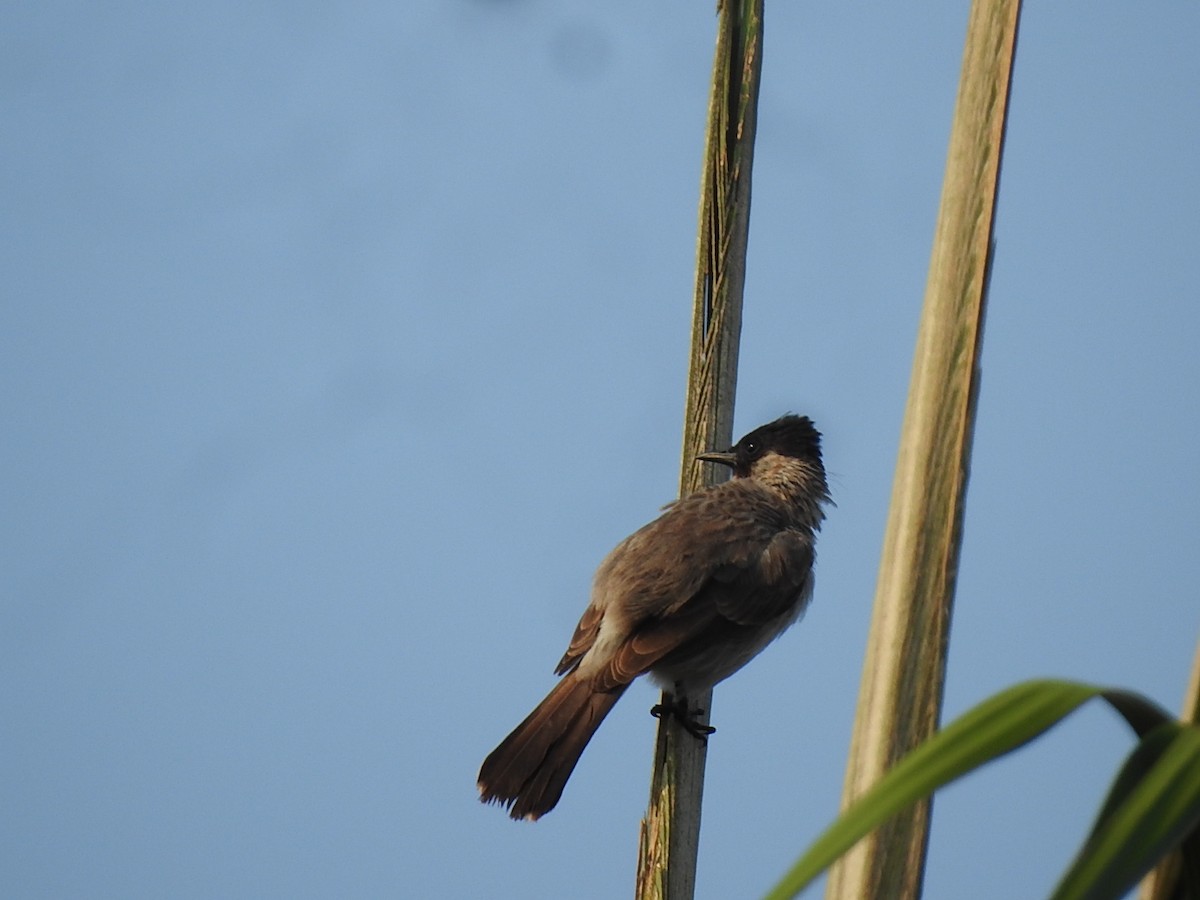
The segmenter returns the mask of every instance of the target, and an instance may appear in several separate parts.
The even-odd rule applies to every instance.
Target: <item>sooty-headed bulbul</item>
[[[568,778],[600,723],[634,679],[647,673],[669,693],[672,702],[652,709],[656,715],[673,714],[700,740],[714,729],[699,723],[686,698],[732,675],[800,617],[812,595],[815,534],[824,518],[822,505],[830,500],[821,454],[819,433],[807,417],[786,415],[747,434],[727,451],[703,453],[696,458],[732,468],[733,479],[682,498],[666,507],[662,515],[618,544],[595,573],[591,599],[555,672],[563,677],[538,706],[484,761],[477,780],[482,801],[505,804],[512,818],[536,820],[556,806]]]

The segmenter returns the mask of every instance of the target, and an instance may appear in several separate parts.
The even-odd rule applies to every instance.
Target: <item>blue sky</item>
[[[650,686],[632,688],[589,748],[558,809],[537,825],[516,824],[474,800],[478,762],[547,690],[603,554],[672,498],[677,483],[701,146],[714,25],[711,4],[540,2],[237,4],[9,4],[0,15],[1,412],[0,538],[0,870],[10,897],[614,897],[630,892],[655,730]],[[1054,675],[1128,685],[1177,709],[1200,627],[1195,543],[1200,505],[1196,278],[1200,9],[1193,3],[1028,4],[1017,59],[946,702],[950,716],[1018,679]],[[764,890],[832,817],[838,803],[961,53],[966,3],[887,4],[769,4],[736,428],[739,434],[788,410],[810,414],[823,430],[835,501],[819,546],[817,595],[803,623],[716,692],[697,897],[753,896]],[[997,898],[1044,895],[1077,845],[1130,738],[1113,714],[1089,707],[1047,738],[938,797],[926,896]]]

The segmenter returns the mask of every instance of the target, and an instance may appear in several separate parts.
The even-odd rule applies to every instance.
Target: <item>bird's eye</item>
[[[756,456],[759,452],[761,448],[759,442],[755,441],[748,441],[745,446],[745,449],[748,455],[752,456]]]

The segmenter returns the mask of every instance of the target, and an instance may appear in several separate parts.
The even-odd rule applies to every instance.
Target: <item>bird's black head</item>
[[[744,436],[728,451],[703,453],[697,458],[728,466],[734,470],[735,477],[751,477],[755,472],[757,463],[768,464],[768,456],[801,462],[824,475],[820,445],[821,436],[809,418],[789,414],[756,429]]]

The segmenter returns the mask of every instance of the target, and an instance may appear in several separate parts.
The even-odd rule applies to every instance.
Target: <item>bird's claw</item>
[[[716,728],[698,721],[698,717],[704,715],[705,710],[699,708],[689,709],[685,698],[680,696],[666,695],[667,702],[656,704],[650,711],[652,716],[660,719],[674,717],[684,730],[700,741],[706,742],[709,735],[715,733]]]

